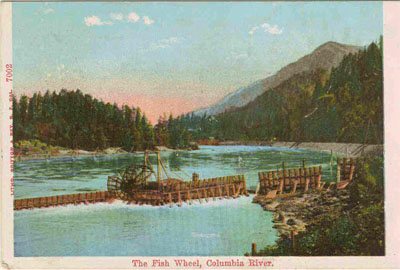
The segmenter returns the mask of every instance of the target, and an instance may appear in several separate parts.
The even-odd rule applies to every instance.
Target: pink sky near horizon
[[[224,95],[216,92],[212,93],[205,93],[208,91],[196,91],[195,96],[192,91],[187,91],[186,95],[171,92],[166,90],[162,92],[159,89],[146,91],[130,91],[129,83],[112,80],[106,80],[100,87],[98,82],[74,82],[66,84],[62,81],[59,83],[46,83],[32,84],[29,86],[20,86],[14,91],[17,98],[21,95],[31,96],[36,92],[41,92],[42,96],[47,90],[59,92],[61,89],[74,90],[79,89],[85,94],[90,94],[92,97],[105,102],[116,103],[120,106],[125,105],[132,107],[139,107],[146,117],[152,124],[156,124],[160,116],[166,115],[168,117],[171,112],[174,117],[212,105],[219,101]],[[169,87],[164,84],[163,86],[157,86],[156,88]],[[51,85],[54,87],[47,87]],[[197,87],[195,85],[191,87]],[[62,86],[67,85],[68,87]],[[76,87],[78,85],[81,87]]]

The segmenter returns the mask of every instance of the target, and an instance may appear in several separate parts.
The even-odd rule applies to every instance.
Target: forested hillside
[[[116,104],[104,103],[87,94],[83,94],[80,90],[72,91],[62,90],[58,93],[47,91],[43,96],[39,91],[30,98],[24,95],[17,99],[13,96],[13,123],[14,143],[23,140],[37,139],[50,145],[64,147],[73,149],[77,148],[87,150],[104,149],[110,147],[120,147],[127,151],[133,151],[149,149],[153,149],[155,145],[164,145],[170,147],[188,147],[190,138],[181,136],[185,133],[178,128],[172,118],[168,121],[161,121],[157,127],[163,124],[163,128],[154,129],[140,109],[127,106],[120,107]]]
[[[334,142],[370,143],[372,144],[383,143],[383,60],[382,39],[377,43],[372,43],[367,47],[354,54],[350,54],[344,57],[339,66],[330,70],[319,69],[312,72],[305,72],[293,76],[276,87],[271,89],[266,89],[262,95],[245,107],[239,108],[214,116],[200,116],[190,115],[182,116],[178,119],[193,132],[192,136],[196,139],[206,139],[211,136],[219,140],[264,140]]]

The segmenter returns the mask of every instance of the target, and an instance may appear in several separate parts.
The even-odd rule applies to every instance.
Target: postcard
[[[247,2],[206,1],[192,2],[1,2],[1,17],[1,259],[3,269],[379,269],[400,268],[399,243],[398,177],[400,156],[398,120],[400,113],[399,106],[400,4],[396,2],[311,1]]]

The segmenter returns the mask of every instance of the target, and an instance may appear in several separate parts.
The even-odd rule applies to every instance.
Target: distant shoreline
[[[132,154],[140,154],[146,151],[139,151],[129,152],[125,151],[120,148],[109,148],[101,151],[88,151],[79,149],[77,150],[61,150],[57,153],[48,154],[42,153],[34,153],[26,155],[15,155],[15,159],[14,162],[26,161],[33,160],[59,159],[60,158],[74,158],[82,156],[84,157],[91,156],[119,155]],[[168,148],[164,146],[160,146],[155,149],[161,152],[176,152],[189,151],[192,149],[174,149]]]
[[[353,143],[322,142],[279,142],[257,141],[201,141],[198,145],[213,145],[218,146],[240,145],[259,146],[282,147],[286,148],[305,149],[324,151],[332,151],[337,154],[341,154],[350,156],[354,157],[365,156],[376,156],[383,155],[384,151],[384,145],[361,144]]]
[[[346,155],[354,157],[365,156],[382,156],[384,152],[384,145],[379,145],[347,143],[338,143],[302,142],[279,142],[257,141],[201,141],[198,145],[229,146],[241,145],[254,146],[264,146],[314,150],[323,151],[332,151],[337,154]],[[109,148],[98,152],[81,150],[73,151],[75,150],[60,150],[59,153],[47,154],[32,154],[17,156],[15,156],[15,162],[31,160],[40,160],[62,158],[73,158],[81,156],[98,156],[111,155],[136,154],[144,153],[144,151],[127,152],[119,148]],[[173,149],[162,146],[157,147],[157,149],[162,152],[175,152],[190,151],[193,149]]]

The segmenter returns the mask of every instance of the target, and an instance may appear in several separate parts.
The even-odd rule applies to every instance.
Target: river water
[[[14,212],[14,240],[15,256],[199,256],[241,256],[250,251],[251,243],[256,241],[258,247],[264,247],[275,242],[278,233],[272,227],[272,214],[263,210],[259,205],[251,203],[252,196],[236,199],[220,200],[173,207],[165,206],[160,207],[127,205],[119,200],[111,204],[103,203],[73,206],[73,205],[50,208],[18,211]],[[165,152],[160,155],[172,177],[188,180],[194,171],[200,175],[200,179],[239,174],[244,174],[248,188],[256,188],[258,180],[257,172],[278,169],[284,160],[287,168],[300,167],[304,159],[307,166],[323,165],[323,179],[330,181],[336,177],[336,168],[330,166],[330,153],[296,149],[278,148],[263,146],[202,146],[200,150],[187,152]],[[106,189],[107,176],[115,174],[117,170],[136,162],[143,163],[143,154],[117,155],[29,161],[15,163],[14,171],[15,199],[87,192]]]

